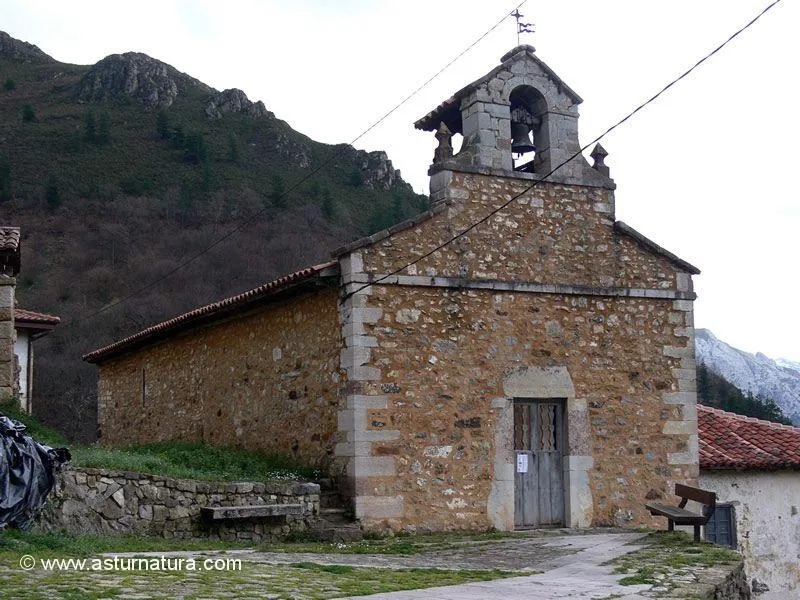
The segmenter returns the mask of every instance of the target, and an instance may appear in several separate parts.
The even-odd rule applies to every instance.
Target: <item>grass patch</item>
[[[322,565],[314,563],[294,563],[291,567],[309,572],[312,577],[322,585],[336,585],[342,595],[355,596],[379,593],[450,585],[478,581],[487,581],[500,578],[519,576],[519,573],[499,570],[462,570],[458,571],[429,568],[391,569],[351,567],[336,565]]]
[[[623,585],[631,585],[644,584],[665,586],[671,589],[675,586],[670,579],[671,574],[695,565],[711,566],[721,564],[731,564],[741,560],[741,556],[729,548],[702,541],[696,543],[692,537],[683,532],[653,532],[647,539],[648,547],[615,559],[610,564],[614,565],[614,573],[626,575],[618,581]]]
[[[290,566],[301,569],[316,570],[320,572],[339,574],[345,574],[354,573],[355,567],[343,565],[323,565],[307,562],[301,562],[299,563],[291,563]]]
[[[513,532],[502,532],[489,531],[485,532],[458,532],[419,534],[399,534],[393,537],[366,536],[363,540],[345,543],[318,542],[303,540],[266,544],[259,547],[260,551],[269,552],[310,553],[325,554],[354,554],[411,555],[448,550],[465,545],[480,545],[520,537]]]
[[[222,448],[203,444],[174,441],[135,446],[121,449],[111,449],[93,445],[68,445],[65,439],[57,432],[40,423],[35,417],[24,413],[12,402],[0,403],[0,413],[24,423],[33,440],[55,447],[68,446],[72,455],[72,465],[79,467],[100,468],[123,471],[132,471],[172,477],[212,481],[268,481],[318,478],[321,474],[318,470],[301,465],[283,456],[266,454],[234,448]]]
[[[9,529],[0,532],[0,557],[17,557],[24,554],[43,556],[85,557],[98,554],[111,553],[188,551],[222,551],[232,549],[243,549],[253,546],[239,542],[229,542],[217,540],[174,540],[152,537],[128,535],[110,536],[76,535],[62,531],[42,533]]]
[[[91,467],[156,474],[179,478],[185,478],[212,481],[268,481],[318,478],[322,474],[318,470],[297,464],[283,456],[266,454],[234,448],[224,448],[195,443],[172,441],[125,448],[117,450],[93,446],[77,446],[73,451],[73,462],[76,466]]]
[[[21,422],[26,426],[26,433],[39,442],[54,447],[61,447],[68,446],[67,440],[57,431],[43,424],[36,418],[22,411],[16,401],[12,399],[0,400],[0,414]]]

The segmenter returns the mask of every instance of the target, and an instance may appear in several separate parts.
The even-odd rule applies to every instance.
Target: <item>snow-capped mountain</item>
[[[696,350],[698,363],[703,363],[710,369],[723,377],[742,391],[773,399],[796,425],[800,425],[800,362],[783,359],[774,360],[761,353],[751,354],[735,348],[715,337],[708,329],[696,329]]]
[[[792,361],[783,358],[779,358],[774,360],[778,366],[794,370],[800,372],[800,362]]]

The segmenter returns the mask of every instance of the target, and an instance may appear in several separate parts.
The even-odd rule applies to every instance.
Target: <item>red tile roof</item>
[[[8,250],[15,251],[18,249],[20,240],[20,229],[16,227],[0,227],[0,250]]]
[[[14,315],[15,324],[26,325],[24,324],[29,324],[42,328],[39,326],[53,326],[51,328],[60,323],[61,319],[57,316],[50,315],[26,310],[15,308]]]
[[[20,265],[20,229],[16,227],[0,227],[0,274],[14,276],[19,273]]]
[[[800,428],[793,427],[735,414],[706,406],[698,405],[698,421],[700,469],[800,469]]]
[[[263,300],[315,277],[338,273],[338,261],[333,261],[307,268],[285,276],[243,293],[198,308],[143,330],[133,335],[84,355],[83,360],[92,363],[99,363],[110,358],[196,326],[208,324],[232,313],[252,308]]]

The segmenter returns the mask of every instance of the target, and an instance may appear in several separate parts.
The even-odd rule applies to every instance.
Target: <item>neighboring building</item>
[[[706,531],[706,539],[738,548],[745,558],[745,571],[758,598],[779,600],[800,597],[800,448],[800,428],[755,419],[703,406],[698,406],[699,449],[700,453],[700,487],[717,493],[717,510]]]
[[[16,308],[14,312],[15,317],[14,324],[16,332],[16,340],[14,346],[14,352],[17,358],[17,387],[21,409],[29,413],[33,412],[32,396],[33,380],[33,341],[52,331],[60,321],[60,317],[20,309]]]
[[[419,530],[661,524],[644,510],[644,500],[670,496],[675,482],[697,484],[698,470],[692,276],[700,271],[615,219],[614,185],[598,145],[592,167],[580,155],[577,126],[579,97],[525,45],[505,54],[499,67],[454,95],[415,125],[435,133],[439,143],[431,170],[431,209],[425,214],[337,250],[334,262],[309,268],[234,297],[192,311],[86,355],[85,359],[99,365],[99,420],[103,444],[122,445],[169,439],[200,440],[286,453],[330,470],[366,527]],[[453,156],[452,135],[463,135],[462,149]],[[535,157],[527,164],[515,164],[512,152]]]
[[[15,227],[0,227],[0,399],[13,396],[17,393],[18,387],[14,346],[15,335],[14,320],[16,276],[19,272],[21,251],[20,246],[20,229]]]
[[[15,277],[19,273],[21,261],[21,240],[20,229],[15,227],[0,227],[0,400],[10,397],[18,396],[20,407],[30,413],[32,409],[33,358],[32,341],[52,330],[60,321],[59,317],[18,309],[16,305],[15,289],[16,281]]]

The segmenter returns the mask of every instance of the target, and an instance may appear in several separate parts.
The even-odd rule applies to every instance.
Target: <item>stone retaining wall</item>
[[[37,530],[65,529],[78,534],[135,534],[174,538],[209,538],[233,540],[275,541],[294,531],[304,531],[319,512],[319,488],[318,484],[291,482],[280,483],[238,482],[216,483],[172,478],[137,473],[84,468],[66,470],[58,473],[56,486],[37,520]],[[239,506],[265,504],[301,504],[302,514],[208,524],[199,519],[202,506]]]

